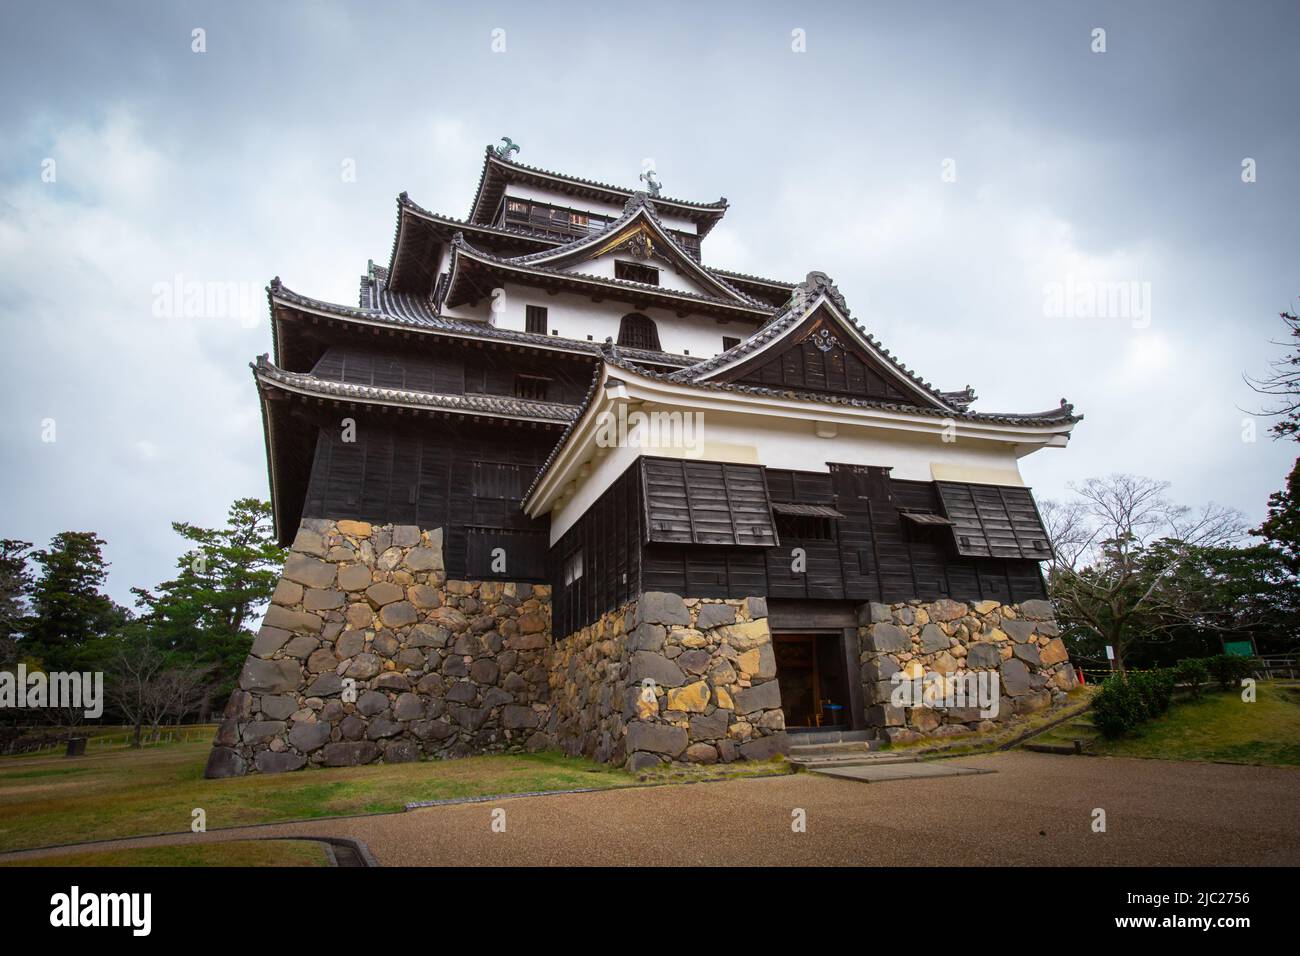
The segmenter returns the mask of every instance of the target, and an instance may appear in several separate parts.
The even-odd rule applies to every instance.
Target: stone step
[[[789,762],[804,769],[811,770],[830,768],[846,767],[888,765],[919,762],[921,758],[916,755],[862,752],[856,755],[843,754],[838,756],[808,757],[789,756]]]
[[[884,742],[873,739],[869,740],[836,743],[795,745],[790,747],[788,753],[789,757],[810,757],[844,755],[856,755],[879,750]]]
[[[869,730],[847,731],[829,730],[819,731],[789,731],[787,735],[790,745],[795,746],[815,745],[867,741],[876,739],[876,731]]]
[[[1026,751],[1063,755],[1074,755],[1082,752],[1080,748],[1073,743],[1068,744],[1060,743],[1027,742],[1021,745]]]

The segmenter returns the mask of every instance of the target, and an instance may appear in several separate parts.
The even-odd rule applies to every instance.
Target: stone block
[[[346,591],[353,592],[364,590],[371,584],[373,577],[371,569],[363,564],[351,564],[340,566],[337,573],[339,587]]]
[[[678,665],[659,654],[646,651],[639,651],[632,655],[628,680],[630,684],[638,685],[646,678],[651,678],[659,685],[666,687],[677,687],[685,682],[685,675]]]
[[[626,744],[628,752],[647,751],[675,758],[684,751],[688,743],[688,734],[686,729],[666,724],[634,721],[627,728]]]
[[[699,607],[695,627],[701,630],[707,630],[718,626],[734,624],[736,620],[736,607],[726,604],[704,604]]]
[[[863,643],[864,649],[877,652],[892,653],[908,652],[912,649],[911,640],[907,633],[896,625],[885,623],[876,623],[871,626]]]
[[[747,714],[762,710],[781,707],[779,687],[777,680],[769,680],[765,682],[746,688],[742,688],[734,694],[737,712]]]
[[[1033,644],[1025,643],[1016,645],[1013,650],[1014,657],[1033,667],[1038,667],[1042,664],[1040,652],[1037,646]]]
[[[252,644],[250,653],[257,657],[268,658],[281,648],[290,638],[292,632],[279,628],[262,626]]]
[[[289,631],[297,631],[319,633],[322,629],[323,621],[319,615],[304,611],[292,610],[273,604],[268,607],[262,625]]]
[[[1019,604],[1019,613],[1025,619],[1037,621],[1050,621],[1054,619],[1054,611],[1050,602],[1043,600],[1030,600]]]
[[[1035,630],[1035,622],[1008,619],[1003,621],[1002,627],[1015,643],[1024,643],[1030,640]]]
[[[240,676],[239,686],[244,690],[267,693],[277,693],[296,690],[301,680],[302,669],[297,661],[283,659],[272,662],[249,657],[246,661]]]
[[[366,764],[375,760],[381,754],[377,745],[370,741],[358,741],[356,742],[336,742],[325,745],[323,752],[324,765],[329,766],[354,766]]]
[[[335,581],[336,565],[308,555],[294,552],[287,557],[282,577],[310,588],[327,588],[333,585]]]
[[[282,695],[263,695],[260,699],[260,707],[262,716],[266,719],[273,720],[284,720],[298,709],[298,704],[295,696],[288,694]]]
[[[245,762],[238,752],[228,747],[217,746],[211,750],[205,769],[204,777],[210,779],[218,779],[244,775],[246,767]]]
[[[787,752],[789,748],[788,736],[784,733],[777,733],[755,738],[741,744],[738,749],[739,759],[759,761],[767,760]]]
[[[689,612],[681,596],[667,592],[652,592],[642,593],[637,601],[635,622],[637,626],[643,623],[664,624],[689,626],[691,622]]]
[[[704,740],[721,738],[726,736],[732,712],[721,708],[716,708],[712,714],[691,716],[689,723],[689,735],[691,740]]]
[[[1002,662],[1001,670],[1002,691],[1013,698],[1022,696],[1031,690],[1030,676],[1025,664],[1018,659],[1014,658]]]
[[[383,606],[379,612],[379,620],[385,627],[396,628],[403,627],[415,624],[420,619],[414,606],[405,600]]]
[[[874,727],[902,726],[904,722],[904,709],[888,703],[877,703],[866,708],[865,717],[867,724]]]
[[[701,680],[683,687],[669,689],[667,693],[667,709],[692,713],[703,713],[710,701],[711,695],[709,684],[705,681]]]
[[[976,642],[967,646],[967,666],[972,669],[996,667],[1002,660],[1001,653],[997,645],[985,642]]]
[[[311,753],[319,749],[330,741],[331,728],[328,723],[318,721],[314,723],[297,722],[289,732],[288,741],[290,745],[302,753]]]
[[[920,635],[921,650],[925,653],[932,653],[947,649],[950,645],[950,638],[937,624],[929,623],[922,628]]]
[[[1040,658],[1042,666],[1049,666],[1068,660],[1068,654],[1063,641],[1059,638],[1054,638],[1041,648]]]

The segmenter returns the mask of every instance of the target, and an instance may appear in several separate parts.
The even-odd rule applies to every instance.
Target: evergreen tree
[[[17,642],[27,624],[32,577],[28,564],[28,553],[32,547],[31,543],[14,539],[0,539],[0,667],[12,664],[17,658]]]
[[[1273,543],[1283,555],[1292,575],[1300,575],[1300,459],[1297,459],[1289,475],[1284,489],[1269,496],[1269,515],[1259,527],[1251,532]]]
[[[124,624],[130,614],[102,593],[109,566],[101,554],[105,542],[93,532],[62,532],[53,538],[49,548],[34,553],[42,571],[31,590],[32,616],[21,648],[25,655],[38,658],[47,670],[67,670],[84,669],[96,642]]]
[[[225,528],[209,529],[183,522],[174,522],[172,528],[192,546],[177,559],[177,575],[153,590],[133,589],[153,642],[167,654],[171,665],[213,665],[212,703],[229,694],[251,645],[253,623],[273,592],[285,553],[275,540],[271,504],[252,498],[236,500],[229,510]]]

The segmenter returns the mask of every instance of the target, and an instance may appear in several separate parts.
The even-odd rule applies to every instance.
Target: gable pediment
[[[860,331],[849,326],[830,306],[824,302],[781,336],[757,353],[709,376],[712,381],[837,395],[937,408],[945,407],[916,386],[864,341]]]
[[[640,280],[628,275],[621,275],[616,263],[622,262],[634,267],[625,271],[635,274],[640,266],[658,270],[660,281],[646,283],[660,285],[668,289],[749,305],[757,303],[724,280],[708,271],[676,241],[655,217],[647,200],[641,197],[629,203],[624,218],[603,231],[556,248],[519,258],[513,261],[568,272]]]

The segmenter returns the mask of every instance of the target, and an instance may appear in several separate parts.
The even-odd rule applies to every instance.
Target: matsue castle
[[[1041,563],[1052,555],[1048,535],[1017,463],[1040,449],[1064,447],[1080,417],[1066,401],[1039,413],[977,411],[972,389],[934,386],[885,347],[816,263],[791,263],[791,275],[771,279],[708,266],[707,240],[729,203],[668,197],[652,172],[631,189],[522,164],[516,144],[489,147],[465,219],[431,211],[400,194],[390,256],[365,268],[356,304],[323,302],[275,278],[268,289],[273,351],[254,362],[277,533],[291,553],[213,744],[208,776],[552,748],[638,769],[666,762],[754,761],[829,743],[851,748],[973,733],[1060,704],[1077,680],[1046,599]]]

